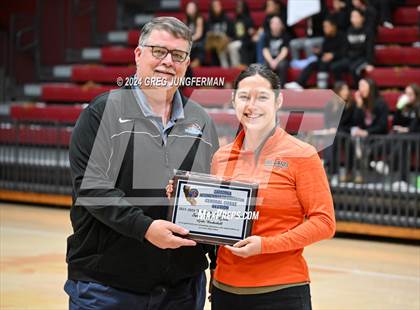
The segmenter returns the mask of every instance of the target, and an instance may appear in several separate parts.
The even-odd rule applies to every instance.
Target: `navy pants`
[[[304,286],[299,286],[287,288],[272,292],[261,294],[239,295],[223,291],[213,286],[212,289],[212,310],[231,310],[236,309],[259,310],[312,310],[311,302],[310,289],[309,285],[302,285]]]
[[[188,279],[181,282],[174,287],[156,287],[151,293],[145,294],[139,294],[118,289],[97,283],[79,281],[67,280],[64,287],[65,292],[69,295],[69,310],[99,309],[104,310],[124,310],[128,309],[133,310],[170,310],[174,309],[187,310],[201,310],[204,308],[206,292],[206,279],[204,271],[199,276]]]

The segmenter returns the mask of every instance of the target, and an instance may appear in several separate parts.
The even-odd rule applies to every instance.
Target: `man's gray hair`
[[[139,46],[145,45],[148,38],[149,38],[150,34],[153,30],[163,30],[168,32],[174,36],[174,37],[179,38],[185,39],[188,43],[188,52],[192,51],[191,50],[192,44],[192,34],[190,29],[181,21],[174,17],[165,16],[159,17],[154,18],[149,22],[143,26],[139,40]]]

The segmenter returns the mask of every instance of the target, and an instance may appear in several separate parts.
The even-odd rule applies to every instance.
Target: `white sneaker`
[[[406,192],[408,189],[408,183],[404,181],[394,181],[391,186],[393,191],[401,191]]]
[[[285,89],[296,89],[300,90],[304,88],[299,84],[296,82],[288,82],[290,83],[286,83],[284,86]]]
[[[384,27],[389,29],[393,29],[394,27],[394,26],[391,22],[387,21],[386,20],[383,24]]]
[[[370,167],[376,170],[376,172],[377,172],[384,175],[388,175],[390,170],[388,165],[383,161],[379,161],[375,162],[376,161],[371,161],[370,163]]]

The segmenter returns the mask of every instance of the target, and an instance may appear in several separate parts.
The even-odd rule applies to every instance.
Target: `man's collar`
[[[136,100],[142,112],[145,117],[156,117],[151,108],[146,96],[142,90],[138,86],[134,86],[133,88],[135,95]],[[170,120],[174,121],[185,118],[182,98],[178,89],[174,95],[172,103],[172,108]]]

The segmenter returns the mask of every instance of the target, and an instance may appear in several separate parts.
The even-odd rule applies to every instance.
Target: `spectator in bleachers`
[[[236,9],[236,18],[234,22],[234,36],[233,41],[229,43],[228,48],[232,67],[237,67],[241,65],[248,65],[253,62],[254,54],[255,49],[254,44],[251,39],[255,32],[253,20],[250,16],[248,4],[243,0],[237,2]]]
[[[418,138],[420,131],[420,87],[416,84],[411,84],[406,87],[403,95],[399,98],[396,111],[393,118],[392,134],[391,145],[386,145],[389,156],[384,156],[383,160],[369,162],[371,167],[381,174],[388,175],[392,169],[393,179],[397,179],[392,184],[392,189],[406,191],[409,187],[409,182],[410,168],[412,164],[411,160],[416,151],[416,143],[411,139],[402,139],[398,137],[403,135],[408,138],[412,135],[417,135],[415,140],[419,141]]]
[[[272,17],[277,16],[281,19],[283,25],[287,25],[287,8],[278,0],[267,0],[265,7],[265,13],[266,15],[264,19],[262,27],[259,28],[256,33],[253,37],[253,41],[257,43],[256,46],[256,54],[257,62],[262,64],[265,62],[264,57],[262,51],[264,47],[265,37],[270,31],[270,21]],[[289,35],[293,36],[292,29],[286,28],[289,33]]]
[[[398,133],[407,133],[420,132],[420,123],[419,119],[420,115],[420,86],[414,83],[407,86],[403,95],[399,99],[397,103],[397,109],[394,115],[393,122],[393,132]]]
[[[339,30],[345,33],[350,25],[350,11],[351,13],[349,0],[345,1],[346,0],[333,0],[333,4],[332,9],[330,12],[329,17],[333,19],[336,23]]]
[[[363,71],[365,70],[369,72],[373,70],[374,46],[374,36],[371,30],[365,23],[365,17],[363,12],[358,9],[353,9],[351,13],[351,25],[346,34],[346,42],[345,47],[346,55],[338,61],[332,64],[330,68],[334,75],[335,80],[338,81],[343,80],[343,74],[347,72],[351,72],[353,85],[357,85]]]
[[[222,7],[221,1],[217,0],[212,0],[210,4],[209,12],[208,25],[208,31],[206,37],[205,49],[212,52],[216,52],[218,59],[220,65],[225,68],[229,67],[228,54],[227,48],[233,36],[233,26],[232,22],[225,13]]]
[[[288,65],[288,61],[287,57],[289,52],[289,41],[290,41],[288,33],[286,31],[282,21],[278,16],[273,16],[270,21],[270,31],[265,36],[265,41],[264,45],[263,54],[265,61],[270,69],[277,73],[280,79],[281,87],[285,84],[287,77]]]
[[[191,62],[190,66],[194,67],[202,65],[205,61],[204,39],[205,27],[205,22],[203,16],[199,13],[199,9],[197,3],[193,1],[187,3],[185,9],[185,13],[186,17],[184,22],[190,29],[193,35],[192,37],[193,43],[190,55]]]
[[[384,26],[384,27],[392,29],[394,26],[393,27],[392,17],[392,13],[398,5],[403,5],[405,1],[406,0],[370,0],[372,4],[373,7],[377,10],[378,14],[377,19],[377,23]]]
[[[338,31],[336,23],[333,19],[328,18],[323,21],[323,31],[325,35],[322,45],[320,54],[318,56],[318,60],[315,61],[306,66],[300,74],[296,82],[286,83],[285,88],[306,88],[307,82],[314,71],[318,70],[317,79],[317,88],[328,88],[329,71],[331,64],[343,57],[344,54],[345,38],[344,34]]]
[[[327,103],[324,113],[325,124],[325,128],[329,135],[338,133],[345,134],[350,134],[351,127],[353,126],[353,116],[355,109],[355,105],[351,95],[349,86],[344,82],[335,82],[334,91],[337,96]],[[337,175],[339,166],[339,159],[337,158],[338,150],[338,146],[341,146],[341,149],[344,149],[342,139],[339,144],[336,137],[332,145],[325,150],[325,163],[328,168],[329,175]],[[340,120],[336,128],[338,117]]]
[[[377,12],[375,8],[366,0],[352,0],[352,5],[353,9],[357,9],[362,11],[365,17],[365,21],[366,27],[372,31],[374,33],[376,33],[377,21]],[[379,0],[382,1],[384,0]]]
[[[370,160],[373,153],[378,153],[373,149],[379,145],[373,143],[367,144],[361,140],[372,134],[386,134],[388,131],[388,121],[389,109],[387,104],[384,99],[380,96],[375,82],[371,79],[367,78],[362,78],[358,84],[359,86],[354,95],[356,106],[353,116],[353,122],[354,126],[351,130],[351,135],[355,142],[355,147],[356,163],[363,171],[367,171]],[[357,184],[363,182],[363,176],[359,174],[355,176],[354,180]]]
[[[323,21],[327,14],[327,9],[324,1],[320,1],[321,7],[321,11],[317,14],[314,15],[306,19],[305,36],[300,38],[293,38],[290,42],[291,67],[301,69],[306,66],[310,63],[317,60],[316,54],[319,54],[323,40],[324,36],[323,29]],[[300,58],[301,51],[304,51],[305,55],[304,59]]]

